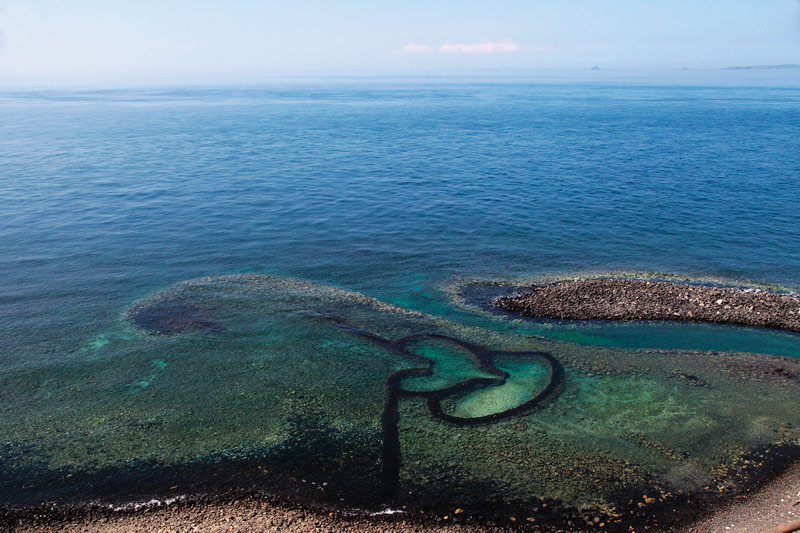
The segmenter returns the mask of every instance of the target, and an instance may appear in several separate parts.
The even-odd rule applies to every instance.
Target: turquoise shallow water
[[[625,349],[732,351],[800,357],[800,334],[702,324],[514,322],[462,305],[455,289],[476,280],[519,280],[596,271],[658,272],[800,289],[800,77],[795,73],[705,72],[655,76],[585,75],[498,82],[394,80],[275,83],[258,87],[3,91],[0,95],[0,267],[0,378],[4,382],[0,450],[8,481],[0,487],[0,503],[27,504],[94,493],[85,486],[47,492],[54,476],[125,475],[127,463],[177,469],[212,457],[242,465],[265,455],[291,464],[292,439],[315,434],[314,452],[342,464],[337,446],[362,446],[365,476],[380,479],[383,378],[409,362],[329,325],[312,326],[303,313],[323,311],[324,303],[287,304],[287,317],[229,312],[229,293],[183,313],[216,326],[164,337],[144,335],[125,318],[132,306],[174,284],[205,275],[252,273],[290,276],[364,295],[404,311],[370,312],[369,331],[392,339],[433,330],[494,349],[554,351],[565,361],[565,386],[544,415],[558,421],[546,430],[532,417],[523,432],[510,424],[473,429],[443,429],[417,401],[400,402],[398,443],[412,469],[399,472],[400,485],[438,480],[444,499],[459,486],[430,465],[455,464],[447,470],[516,502],[542,495],[507,470],[495,471],[476,450],[503,439],[529,451],[513,460],[544,461],[530,439],[553,451],[587,443],[586,454],[635,464],[631,488],[655,475],[664,486],[694,488],[737,450],[770,444],[792,415],[760,406],[769,413],[738,438],[731,428],[742,421],[727,409],[734,398],[789,394],[757,380],[738,390],[740,379],[706,368],[708,387],[690,388],[668,361],[656,363]],[[460,416],[478,416],[519,403],[542,385],[542,366],[534,361],[498,360],[497,366],[511,375],[505,385],[446,399],[442,409]],[[468,359],[447,356],[410,390],[435,389],[471,373]],[[593,505],[577,486],[562,488],[554,475],[541,494],[574,505]],[[321,385],[313,395],[301,390],[321,373],[346,376],[341,387]],[[615,434],[597,420],[619,419],[624,410],[638,412]],[[592,370],[569,350],[613,364]],[[449,457],[457,441],[470,450],[471,462]],[[721,438],[705,452],[696,447],[713,428]],[[49,482],[19,491],[33,471]],[[671,352],[674,359],[705,368],[698,357]],[[688,423],[697,430],[682,442],[676,433]],[[157,490],[143,482],[141,492],[117,495],[122,500]],[[654,401],[663,407],[655,415],[642,407]],[[403,312],[423,312],[404,325]],[[737,367],[752,378],[752,361]],[[687,408],[696,399],[708,412]],[[288,365],[292,377],[277,379]],[[574,411],[558,401],[583,405]],[[635,398],[607,392],[628,390]],[[447,433],[450,445],[435,444]]]

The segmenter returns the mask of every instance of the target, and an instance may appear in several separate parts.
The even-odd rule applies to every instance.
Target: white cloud
[[[403,50],[405,53],[414,54],[427,53],[433,50],[425,44],[420,44],[410,43],[405,45]]]
[[[489,53],[508,53],[520,51],[520,46],[509,39],[505,39],[497,42],[488,41],[484,41],[472,43],[455,43],[448,41],[440,46],[440,52],[445,53],[464,53],[468,54]]]

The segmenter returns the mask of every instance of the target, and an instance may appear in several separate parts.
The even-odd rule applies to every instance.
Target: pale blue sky
[[[131,2],[104,0],[0,0],[0,75],[4,80],[30,78],[78,80],[82,78],[155,77],[168,75],[215,76],[250,74],[374,71],[399,72],[463,69],[586,68],[596,65],[606,68],[714,68],[735,65],[800,63],[800,0],[532,0],[452,1],[410,0],[399,2],[356,0],[322,2],[317,0],[271,1],[139,0]]]

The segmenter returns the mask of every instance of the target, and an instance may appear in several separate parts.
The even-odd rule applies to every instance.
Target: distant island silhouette
[[[796,69],[800,69],[800,65],[796,64],[782,64],[780,65],[768,65],[746,66],[733,66],[725,68],[724,70],[775,70]]]

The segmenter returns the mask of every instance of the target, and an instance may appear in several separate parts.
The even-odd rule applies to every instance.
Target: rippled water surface
[[[0,399],[0,505],[30,505],[52,500],[74,503],[106,496],[123,501],[164,490],[146,471],[201,492],[218,463],[238,476],[219,485],[302,493],[310,499],[366,501],[376,494],[385,501],[462,503],[489,492],[500,506],[541,500],[614,514],[613,507],[633,490],[662,498],[695,493],[714,483],[733,485],[745,454],[798,440],[797,385],[773,355],[800,358],[800,334],[703,324],[512,321],[463,303],[462,286],[606,271],[670,274],[798,291],[800,284],[800,79],[796,73],[710,73],[631,78],[595,75],[499,82],[374,80],[280,82],[258,87],[0,91]],[[563,367],[563,384],[532,412],[486,424],[465,427],[435,418],[420,396],[479,377],[488,382],[440,398],[444,414],[469,418],[504,412],[536,396],[550,376],[545,360],[506,354],[541,351],[552,354]],[[429,361],[429,374],[402,377],[394,425],[387,426],[385,377],[420,364],[417,355]],[[422,339],[396,349],[350,331],[341,322],[390,342],[415,334],[440,334],[459,342]],[[493,353],[488,372],[458,342],[477,345]],[[128,493],[97,488],[130,475],[142,483]],[[387,473],[387,441],[401,463]],[[489,385],[498,369],[508,377]]]

